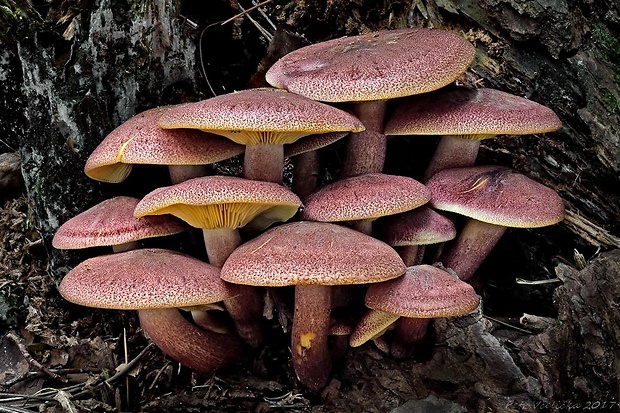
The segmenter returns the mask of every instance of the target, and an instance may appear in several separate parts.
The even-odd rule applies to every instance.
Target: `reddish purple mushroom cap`
[[[454,224],[451,220],[428,207],[423,206],[401,214],[386,217],[381,223],[379,234],[379,238],[392,246],[427,245],[439,243],[448,241],[456,237],[456,229]]]
[[[302,212],[302,219],[329,222],[360,220],[370,220],[385,216],[399,213],[416,208],[430,201],[430,191],[422,184],[412,178],[401,176],[375,173],[356,176],[336,181],[324,187],[308,197],[304,201],[305,208]]]
[[[432,194],[431,205],[440,210],[457,213],[484,222],[506,227],[535,228],[554,224],[563,220],[565,212],[562,199],[555,191],[509,168],[498,166],[476,166],[472,167],[448,169],[438,172],[428,181],[427,186]]]
[[[431,91],[447,85],[464,73],[474,59],[475,49],[465,38],[454,32],[436,29],[416,28],[386,31],[334,39],[297,49],[278,60],[266,73],[266,79],[271,85],[321,101],[333,102],[383,100]]]
[[[242,153],[244,148],[222,137],[194,130],[169,131],[161,128],[157,125],[157,119],[172,107],[161,107],[145,111],[132,117],[109,133],[91,154],[88,159],[84,168],[86,175],[93,179],[106,182],[121,182],[128,176],[134,164],[185,165],[201,165],[213,163],[227,159]]]
[[[405,269],[403,262],[395,251],[386,244],[369,236],[347,228],[333,224],[316,222],[295,222],[276,227],[243,244],[232,253],[222,268],[222,279],[234,283],[259,286],[318,285],[336,285],[359,284],[377,282],[397,277],[403,273]]]
[[[147,238],[174,234],[182,232],[188,227],[177,219],[169,215],[151,216],[139,219],[134,217],[133,212],[139,200],[135,198],[124,196],[120,196],[105,200],[72,218],[61,225],[53,237],[52,244],[57,249],[77,249],[101,246],[111,246],[124,244]]]
[[[417,318],[428,318],[451,317],[466,314],[476,309],[480,301],[472,286],[462,281],[443,270],[429,265],[419,265],[406,268],[406,273],[401,277],[381,283],[370,285],[365,298],[366,305],[370,308],[406,317]]]
[[[146,195],[138,204],[134,211],[135,216],[144,217],[152,215],[169,214],[175,215],[194,227],[206,229],[223,228],[240,228],[251,222],[257,228],[265,228],[275,222],[288,220],[296,213],[301,204],[301,200],[285,186],[270,182],[256,181],[230,176],[208,176],[191,179],[175,185],[159,188]]]
[[[422,95],[411,96],[394,102],[395,109],[387,121],[384,132],[389,135],[453,135],[473,139],[482,139],[501,134],[511,135],[543,133],[558,130],[561,126],[561,121],[551,109],[530,100],[501,91],[487,88],[473,89],[462,87],[444,89]]]
[[[159,125],[165,129],[180,128],[189,128],[198,129],[225,136],[238,143],[246,145],[291,143],[304,136],[313,134],[344,131],[360,131],[365,128],[357,118],[339,109],[283,90],[268,88],[256,88],[227,94],[197,102],[188,103],[171,108],[159,120]]]
[[[94,257],[83,262],[67,273],[59,286],[61,295],[69,301],[81,305],[100,308],[134,310],[199,306],[220,301],[233,295],[232,291],[220,278],[220,272],[218,268],[185,254],[161,249],[139,249],[120,253]]]

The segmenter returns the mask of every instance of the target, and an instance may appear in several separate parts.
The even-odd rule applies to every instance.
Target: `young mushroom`
[[[105,200],[70,219],[59,227],[52,240],[52,246],[58,249],[78,249],[102,246],[111,246],[114,252],[121,252],[139,247],[139,241],[146,238],[177,234],[187,229],[186,224],[174,217],[167,215],[146,217],[142,219],[135,218],[133,214],[134,209],[139,202],[135,197],[119,196]]]
[[[105,182],[118,183],[126,179],[135,164],[167,165],[172,183],[177,183],[181,181],[206,174],[205,165],[228,159],[243,152],[243,147],[219,136],[194,130],[185,130],[171,131],[160,128],[157,124],[159,117],[171,107],[161,107],[147,110],[132,117],[110,132],[91,154],[87,160],[84,170],[87,176],[93,179]]]
[[[454,224],[451,220],[428,207],[424,206],[399,214],[389,216],[382,219],[379,226],[378,238],[395,248],[407,266],[417,265],[421,263],[427,245],[439,244],[454,239],[456,235],[456,229]]]
[[[505,232],[507,227],[536,228],[555,224],[563,220],[565,212],[562,199],[555,191],[509,168],[498,166],[478,166],[443,170],[433,176],[427,184],[432,194],[430,205],[437,209],[462,215],[468,218],[456,239],[450,244],[441,256],[441,260],[445,267],[452,269],[462,280],[469,280],[480,265]]]
[[[327,383],[331,362],[327,344],[330,325],[331,285],[360,284],[379,282],[400,276],[405,271],[405,267],[397,253],[385,243],[356,231],[334,224],[304,221],[285,224],[270,230],[245,243],[233,252],[222,268],[222,278],[229,282],[249,285],[275,287],[295,285],[295,304],[291,347],[294,370],[302,384],[314,391],[318,391]]]
[[[441,135],[442,137],[423,178],[424,183],[440,170],[474,165],[481,141],[499,135],[517,135],[543,133],[558,130],[562,123],[551,109],[527,99],[494,89],[484,88],[474,89],[462,87],[455,87],[440,90],[423,95],[413,96],[395,101],[395,109],[387,121],[384,132],[389,135]]]
[[[300,48],[279,59],[266,73],[266,79],[269,84],[319,101],[332,102],[353,102],[353,111],[366,127],[366,131],[350,136],[342,174],[346,177],[369,173],[382,172],[385,157],[386,139],[383,131],[386,100],[427,92],[446,86],[462,75],[473,61],[475,49],[465,38],[456,33],[437,29],[413,28],[376,32],[330,40]]]
[[[83,262],[67,273],[59,285],[60,294],[69,301],[80,305],[107,309],[138,310],[141,326],[157,346],[174,359],[193,370],[209,374],[226,367],[240,358],[244,348],[243,343],[237,336],[217,333],[199,328],[184,318],[177,308],[204,306],[230,297],[235,291],[220,279],[220,269],[194,258],[177,252],[159,249],[138,249],[130,251],[91,258]]]
[[[208,176],[193,179],[171,186],[159,188],[144,196],[134,210],[134,215],[140,218],[153,215],[170,214],[183,220],[192,226],[202,230],[207,254],[211,264],[221,268],[231,252],[242,243],[238,228],[250,225],[260,229],[264,229],[275,222],[287,220],[294,216],[301,205],[301,200],[286,187],[272,182],[257,181],[227,176]],[[238,294],[224,301],[224,305],[235,322],[238,332],[251,346],[256,347],[263,340],[259,322],[262,312],[262,300],[255,288],[247,286],[237,286]]]
[[[246,146],[243,176],[248,179],[282,183],[282,173],[284,164],[283,145],[291,143],[304,136],[332,132],[352,131],[357,132],[363,130],[363,126],[357,118],[339,109],[286,91],[270,88],[257,88],[218,96],[198,102],[188,103],[171,108],[159,119],[159,125],[166,129],[188,128],[206,131],[224,136],[235,142]]]
[[[429,322],[432,318],[451,317],[467,314],[477,308],[480,302],[479,297],[471,286],[439,268],[428,265],[409,266],[403,276],[385,282],[369,285],[365,300],[367,306],[371,309],[356,327],[350,338],[351,346],[358,346],[380,334],[398,319],[391,355],[398,358],[404,358],[410,355],[414,345],[424,337]]]

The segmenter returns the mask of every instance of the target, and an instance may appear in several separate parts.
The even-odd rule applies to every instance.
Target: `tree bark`
[[[0,126],[5,145],[19,152],[22,159],[22,171],[37,227],[48,240],[63,222],[112,193],[127,191],[135,179],[124,185],[113,186],[92,181],[83,174],[83,167],[90,153],[112,129],[137,112],[169,102],[186,88],[192,95],[196,88],[196,44],[184,31],[178,3],[172,0],[159,0],[129,5],[125,2],[113,0],[90,3],[88,7],[64,10],[49,8],[33,8],[26,3],[22,7],[8,1],[15,14],[15,20],[6,21],[3,29],[15,34],[1,39],[4,58],[0,60],[0,70],[7,79],[0,93],[1,111],[9,122]],[[52,271],[57,279],[76,261],[73,255],[52,250]],[[141,196],[156,183],[142,183],[137,195]]]

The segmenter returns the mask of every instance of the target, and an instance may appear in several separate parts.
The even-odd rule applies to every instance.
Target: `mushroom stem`
[[[203,237],[210,264],[215,266],[221,268],[228,257],[241,243],[240,235],[238,229],[220,228],[214,229],[203,229]]]
[[[203,329],[222,334],[230,334],[232,331],[227,324],[221,319],[215,316],[208,310],[204,309],[200,310],[191,310],[192,319],[196,325]]]
[[[353,109],[358,118],[365,126],[365,131],[349,134],[341,178],[348,177],[369,173],[378,173],[382,172],[385,160],[387,140],[383,132],[386,107],[386,100],[375,100],[377,101],[356,102]]]
[[[391,347],[391,355],[398,359],[404,359],[410,357],[414,350],[415,344],[419,343],[425,336],[431,319],[425,318],[420,318],[400,317],[395,324],[396,330],[394,340]]]
[[[351,228],[366,235],[372,235],[373,221],[374,220],[354,220],[356,221],[351,221],[350,224]]]
[[[207,167],[204,165],[169,165],[168,168],[171,183],[176,184],[190,179],[208,175],[207,174]]]
[[[311,151],[305,152],[292,157],[293,166],[293,172],[292,191],[302,199],[313,193],[319,187],[320,171],[320,158],[319,153],[316,149]]]
[[[427,181],[438,172],[445,169],[470,166],[474,165],[479,151],[480,144],[480,140],[476,139],[469,139],[459,135],[454,136],[442,136],[432,158],[423,176],[423,182]]]
[[[141,244],[140,241],[131,241],[133,242],[128,242],[120,244],[114,245],[112,245],[113,254],[114,253],[119,253],[128,251],[140,248]]]
[[[255,145],[247,145],[244,158],[243,177],[247,179],[271,182],[282,184],[283,182],[284,153],[283,144],[259,144]]]
[[[374,309],[369,309],[359,321],[350,337],[350,345],[353,347],[358,347],[370,340],[374,340],[381,336],[394,322],[398,320],[400,316],[392,313]]]
[[[155,344],[165,353],[175,360],[195,371],[210,374],[227,366],[239,358],[243,351],[243,343],[236,336],[216,333],[201,329],[185,319],[176,308],[140,310],[138,312],[141,326]]]
[[[401,246],[395,248],[399,254],[406,266],[408,267],[420,264],[422,261],[425,251],[425,245],[408,245],[406,246]]]
[[[263,340],[263,334],[261,326],[262,306],[262,299],[257,289],[253,286],[239,285],[234,285],[235,292],[234,296],[223,301],[225,307],[235,324],[236,329],[239,335],[252,347],[258,347]],[[241,243],[239,231],[235,229],[220,228],[218,229],[203,229],[203,236],[210,263],[216,267],[221,268],[226,260],[230,255]]]
[[[449,245],[442,255],[441,260],[445,267],[453,270],[461,280],[466,281],[470,279],[490,252],[500,239],[506,230],[506,227],[487,223],[473,219],[468,219],[457,238]]]
[[[328,347],[328,335],[330,323],[331,295],[331,287],[318,285],[296,285],[295,290],[295,306],[293,319],[292,340],[292,359],[295,372],[300,382],[312,391],[318,391],[327,384],[331,368],[331,358]]]

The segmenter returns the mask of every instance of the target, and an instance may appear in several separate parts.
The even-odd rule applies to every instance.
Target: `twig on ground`
[[[253,6],[247,9],[243,8],[240,4],[236,4],[241,11],[241,12],[222,22],[221,25],[224,25],[240,17],[245,16],[258,30],[267,40],[267,41],[271,42],[273,38],[273,34],[263,27],[253,18],[248,13],[254,10],[258,9],[261,14],[269,24],[273,27],[275,32],[275,26],[264,12],[259,8],[262,6],[270,2],[272,0],[264,0],[263,2],[257,3],[253,1]]]
[[[511,324],[486,315],[483,315],[483,317],[502,325],[516,330],[527,334],[534,335],[535,333],[526,329],[521,328]]]
[[[140,353],[125,365],[123,369],[122,369],[106,380],[95,385],[90,389],[93,390],[101,387],[101,386],[110,384],[118,379],[122,377],[126,374],[131,371],[136,364],[154,345],[153,343],[149,343]],[[82,397],[89,394],[91,390],[83,390],[73,395],[73,398],[77,398]]]
[[[168,360],[164,365],[164,366],[159,369],[153,380],[151,384],[148,388],[150,390],[152,390],[156,384],[157,381],[163,372],[170,364],[170,363]]]
[[[32,410],[22,408],[13,406],[0,406],[0,413],[33,413]]]
[[[6,334],[6,337],[17,345],[19,350],[24,358],[27,360],[30,365],[46,374],[46,375],[55,380],[59,381],[63,383],[67,383],[69,381],[65,378],[53,372],[49,369],[43,365],[31,356],[23,339],[14,332],[11,331]]]

